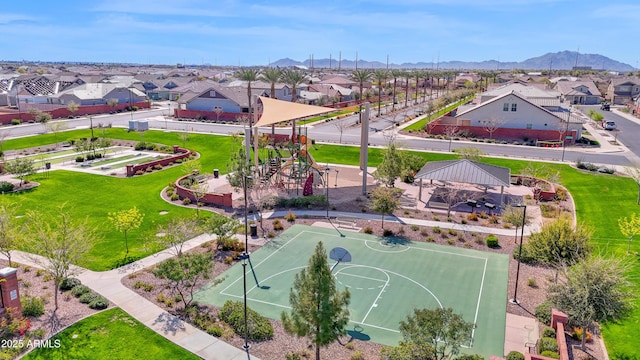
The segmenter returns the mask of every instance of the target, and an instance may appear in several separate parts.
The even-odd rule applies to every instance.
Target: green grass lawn
[[[435,119],[456,108],[460,106],[473,99],[473,96],[466,98],[444,108],[435,113],[430,116],[424,118],[402,129],[407,131],[411,130],[416,131],[424,130],[427,123],[434,119]]]
[[[51,171],[47,177],[36,175],[33,179],[42,183],[40,187],[27,193],[10,195],[22,204],[22,209],[38,209],[46,214],[55,214],[58,204],[66,202],[68,210],[78,217],[88,216],[91,223],[98,228],[102,238],[80,265],[96,270],[110,269],[114,262],[125,255],[123,235],[113,230],[107,219],[107,213],[136,206],[146,215],[143,224],[140,229],[130,234],[130,246],[132,255],[145,256],[155,251],[158,247],[145,248],[143,238],[154,234],[157,225],[166,223],[171,216],[191,214],[196,211],[167,204],[159,198],[159,192],[168,184],[184,173],[179,166],[142,176],[125,179],[63,171]],[[533,163],[559,173],[561,183],[568,188],[574,198],[578,220],[593,227],[594,232],[592,240],[598,251],[608,256],[625,256],[627,243],[617,227],[618,218],[629,216],[640,208],[636,204],[637,185],[629,178],[580,171],[563,164]],[[191,134],[185,146],[200,153],[203,171],[209,173],[215,168],[226,174],[226,164],[233,141],[230,137],[199,134]],[[603,331],[610,354],[620,357],[624,355],[637,356],[635,329],[640,322],[640,299],[629,317],[618,323],[605,324]],[[310,151],[317,162],[358,165],[359,147],[317,144]],[[54,142],[54,135],[47,134],[33,137],[7,140],[3,145],[4,150],[44,145]],[[183,145],[177,134],[158,131],[148,131],[144,135],[146,141],[169,145]],[[485,162],[510,167],[515,174],[532,162],[516,160],[487,158]],[[108,129],[104,132],[108,137],[131,140],[141,140],[140,134],[120,129]],[[78,130],[57,134],[58,141],[90,136],[90,130]],[[457,155],[414,152],[428,161],[455,159]],[[382,158],[382,149],[369,148],[369,166],[377,166]],[[636,287],[640,284],[640,266],[636,262],[631,275]],[[639,243],[635,242],[631,244],[634,252],[640,251]],[[158,214],[164,209],[171,213],[165,216]]]
[[[39,348],[28,354],[22,359],[161,359],[201,359],[195,355],[161,336],[131,317],[119,308],[115,308],[101,312],[82,320],[71,326],[52,338],[55,343],[58,339],[60,344],[59,348]]]

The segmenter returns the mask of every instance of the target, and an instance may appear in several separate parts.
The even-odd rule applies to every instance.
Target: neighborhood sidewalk
[[[204,359],[221,360],[259,359],[218,339],[170,314],[123,285],[121,279],[130,274],[163,261],[173,256],[169,251],[165,250],[117,269],[103,272],[97,272],[80,268],[76,268],[79,272],[78,278],[86,285],[106,298],[146,326],[169,340]],[[12,259],[16,262],[36,267],[41,267],[33,259],[36,255],[29,254],[21,251],[13,251]],[[203,234],[185,243],[182,251],[186,251],[212,239],[211,235]]]

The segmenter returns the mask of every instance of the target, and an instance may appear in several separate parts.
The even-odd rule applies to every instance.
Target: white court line
[[[480,303],[482,295],[485,278],[487,267],[487,259],[485,259],[485,261],[482,278],[478,296],[478,298],[475,315],[474,318],[473,327],[471,337],[471,341],[469,345],[469,347],[473,347],[474,336],[477,323],[477,320],[479,311]]]
[[[304,232],[300,232],[284,244],[276,249],[273,253],[269,255],[264,259],[256,265],[253,267],[255,271],[255,269],[279,251],[290,243],[300,235]],[[242,276],[232,282],[225,288],[220,292],[220,294],[225,293],[230,287],[234,285],[239,281],[243,279],[243,277]],[[245,272],[244,276],[246,274],[247,270]]]
[[[377,302],[382,294],[385,290],[389,283],[388,281],[387,281],[380,291],[378,295],[367,312],[362,320],[362,324],[363,323],[367,320],[366,319],[375,306],[376,308],[377,306]]]
[[[389,280],[385,280],[374,278],[368,277],[360,275],[346,273],[342,272],[338,272],[334,277],[335,277],[338,275],[343,275],[361,278],[374,281],[382,282],[386,282]]]
[[[471,255],[462,254],[451,252],[439,250],[428,249],[406,245],[408,248],[413,249],[424,251],[444,254],[453,255],[470,258],[480,259],[482,260],[486,259],[486,257]],[[369,240],[356,238],[347,236],[340,239],[349,239],[358,241],[363,242],[372,241],[374,240]],[[320,235],[327,236],[328,234],[317,232],[305,230],[304,232]],[[397,251],[397,253],[401,253],[401,251]],[[333,236],[336,238],[339,236]],[[330,235],[328,236],[332,236],[334,235]]]

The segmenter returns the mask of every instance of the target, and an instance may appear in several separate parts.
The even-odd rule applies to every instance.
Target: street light
[[[330,169],[327,164],[327,166],[325,168],[326,182],[325,180],[326,198],[327,203],[326,208],[326,218],[329,219],[329,205],[330,207],[329,200],[329,179]]]
[[[514,297],[509,301],[514,304],[519,304],[517,299],[517,295],[519,276],[520,267],[522,251],[524,231],[526,220],[526,204],[519,204],[515,207],[523,207],[523,218],[521,226],[522,227],[521,231],[520,244],[519,248],[517,262],[518,260],[516,277],[515,284]]]
[[[250,258],[248,250],[248,216],[247,209],[248,205],[247,196],[247,181],[253,177],[249,176],[243,170],[243,181],[244,203],[244,220],[245,242],[245,249],[243,253],[240,257],[242,262],[243,274],[243,289],[244,311],[244,343],[243,348],[248,354],[250,346],[248,342],[248,327],[247,304],[247,296],[246,273],[246,266],[249,259]]]

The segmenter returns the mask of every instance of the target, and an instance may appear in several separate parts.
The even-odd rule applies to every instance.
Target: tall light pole
[[[245,243],[245,249],[243,253],[240,257],[242,262],[243,274],[243,289],[244,311],[244,343],[243,348],[249,355],[249,350],[250,346],[248,342],[248,327],[247,304],[247,296],[246,273],[246,266],[249,259],[248,244],[248,214],[247,209],[248,205],[247,196],[247,181],[253,177],[248,176],[244,169],[243,174],[243,181],[244,203],[244,221]]]
[[[521,260],[523,241],[525,222],[526,224],[526,204],[520,204],[516,207],[523,207],[523,220],[521,226],[521,231],[520,244],[519,248],[517,262],[518,260],[517,267],[514,295],[513,299],[509,301],[514,304],[519,304],[517,297],[518,283],[519,279],[519,275]]]
[[[327,203],[326,208],[326,218],[329,219],[329,205],[330,207],[329,200],[329,179],[330,169],[327,164],[327,166],[325,168],[326,182],[325,180],[326,198]]]

